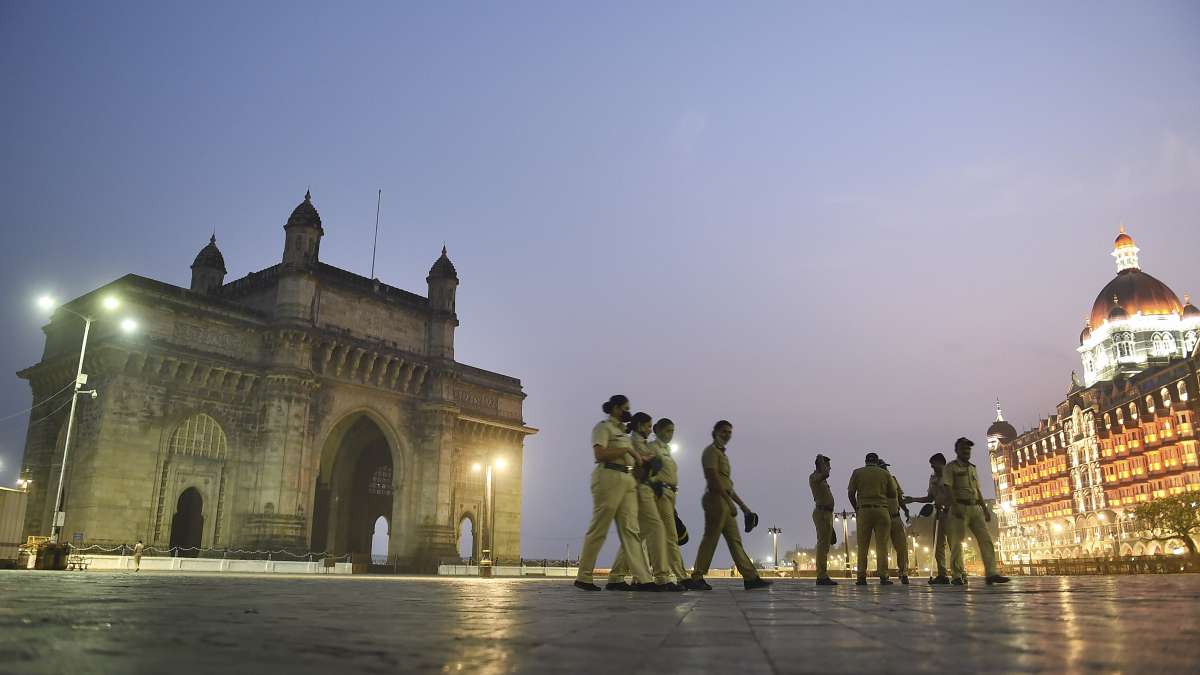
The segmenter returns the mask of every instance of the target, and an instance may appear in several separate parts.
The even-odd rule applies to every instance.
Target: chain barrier
[[[286,560],[301,560],[313,562],[331,558],[338,562],[350,562],[351,554],[335,555],[328,551],[297,553],[286,549],[270,550],[224,549],[199,547],[172,547],[164,549],[146,545],[141,554],[146,557],[186,557],[211,559],[215,558],[253,560],[258,559],[275,560],[274,556],[281,556]],[[94,552],[127,556],[132,555],[133,546],[123,544],[111,548],[98,545],[92,545],[84,547],[70,545],[72,556]],[[185,555],[194,551],[196,555]]]

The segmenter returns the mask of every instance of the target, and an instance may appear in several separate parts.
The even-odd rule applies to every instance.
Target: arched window
[[[1131,402],[1128,406],[1130,418],[1135,421],[1138,419],[1138,410],[1135,403]]]
[[[1188,394],[1186,385],[1186,381],[1179,381],[1177,387],[1178,393],[1178,397],[1181,402],[1186,402],[1188,399]]]
[[[1172,333],[1163,333],[1162,335],[1163,351],[1165,356],[1175,356],[1177,350],[1175,338]]]
[[[169,447],[172,454],[198,457],[219,460],[225,459],[227,455],[226,436],[217,421],[206,414],[200,413],[188,418],[176,428],[169,441]]]
[[[1133,334],[1129,332],[1117,333],[1117,341],[1116,343],[1118,359],[1132,358],[1134,354],[1134,345]]]
[[[1172,398],[1169,389],[1164,386],[1160,391],[1160,396],[1163,402],[1163,405],[1168,408],[1172,406]]]
[[[1159,333],[1155,333],[1152,337],[1151,343],[1152,345],[1152,355],[1157,357],[1160,356],[1166,356],[1168,355],[1165,349],[1163,334]]]
[[[1152,395],[1147,395],[1145,398],[1145,403],[1148,416],[1149,415],[1153,415],[1155,411],[1155,402]]]
[[[1104,423],[1106,430],[1111,430],[1112,424],[1111,416],[1109,413],[1105,413],[1104,418]]]
[[[1183,338],[1184,348],[1186,355],[1190,356],[1195,349],[1199,338],[1196,330],[1191,330],[1186,333]]]

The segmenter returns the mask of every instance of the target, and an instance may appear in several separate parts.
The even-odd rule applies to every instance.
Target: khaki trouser
[[[898,576],[908,576],[908,560],[907,537],[905,528],[901,515],[896,515],[891,517],[890,531],[890,538],[894,549],[897,555]]]
[[[605,468],[598,464],[592,472],[591,489],[594,504],[592,518],[584,540],[580,556],[577,580],[591,584],[596,560],[606,538],[609,527],[615,520],[617,531],[622,547],[635,551],[640,549],[637,511],[636,482],[630,474]],[[629,565],[636,583],[646,583],[651,581],[651,575],[642,556],[630,556]]]
[[[823,578],[828,577],[828,558],[833,532],[833,512],[819,509],[813,509],[813,519],[817,535],[816,556],[816,566],[817,578]]]
[[[758,579],[758,573],[743,548],[738,523],[733,510],[728,500],[720,498],[706,491],[702,498],[705,520],[704,533],[699,546],[692,574],[692,579],[702,579],[708,571],[719,539],[724,536],[735,565],[742,576],[747,580]]]
[[[676,492],[666,487],[661,497],[656,497],[656,503],[660,519],[663,525],[666,545],[666,563],[669,573],[674,576],[676,581],[681,582],[689,577],[683,561],[681,549],[678,542],[679,535],[676,528],[675,515]]]
[[[949,515],[949,511],[935,511],[935,517],[934,557],[937,569],[937,576],[944,577],[948,576],[948,570],[946,562],[947,557],[946,553],[948,537]]]
[[[965,535],[968,530],[974,535],[984,564],[986,576],[998,575],[996,564],[994,547],[984,514],[982,506],[956,504],[951,507],[948,528],[948,533],[951,549],[951,572],[954,577],[966,577],[962,548]]]
[[[877,572],[881,580],[888,578],[888,553],[890,525],[891,518],[887,506],[861,507],[856,511],[857,519],[857,575],[861,578],[866,576],[869,548],[872,537],[874,537],[877,557]]]
[[[630,572],[630,558],[638,558],[644,561],[648,557],[655,583],[664,585],[670,581],[671,574],[667,563],[666,542],[664,525],[660,518],[656,497],[652,488],[645,484],[638,484],[636,489],[637,499],[637,513],[640,544],[632,549],[627,549],[623,541],[609,575],[609,582],[621,582]]]

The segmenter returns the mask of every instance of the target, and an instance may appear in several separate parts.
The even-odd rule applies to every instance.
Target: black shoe
[[[901,576],[900,579],[901,584],[905,585],[909,585],[910,581],[908,576]]]
[[[768,589],[773,583],[760,578],[755,578],[753,579],[746,579],[744,582],[744,590]]]
[[[940,575],[935,577],[930,578],[928,583],[931,585],[948,585],[951,583],[950,578],[944,575]]]
[[[574,587],[587,591],[601,591],[600,587],[599,587],[594,584],[580,581],[576,580],[574,583]]]
[[[886,578],[880,578],[879,585],[883,586],[888,585],[894,585],[894,582]]]
[[[823,586],[835,586],[839,583],[828,577],[821,577],[816,580],[816,585]]]
[[[856,581],[855,585],[863,586],[867,585],[867,582],[865,577],[859,576]]]
[[[987,576],[986,581],[987,585],[1000,584],[1008,583],[1010,580],[1010,578],[1000,575]]]
[[[687,589],[694,591],[710,591],[714,589],[702,578],[697,579],[693,578],[684,582]]]
[[[669,583],[659,585],[659,592],[682,592],[686,590],[683,586],[673,582],[667,582]]]
[[[647,582],[645,583],[636,583],[631,586],[632,590],[638,592],[659,592],[664,589],[652,582]]]
[[[605,585],[605,590],[612,591],[630,591],[635,589],[631,585],[623,581],[621,582],[610,582]]]
[[[950,584],[957,586],[962,586],[966,585],[965,579],[957,577],[950,579]]]

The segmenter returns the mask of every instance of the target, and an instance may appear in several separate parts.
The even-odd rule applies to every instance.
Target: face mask
[[[621,413],[620,420],[621,422],[628,423],[632,418],[632,412],[626,410]]]

